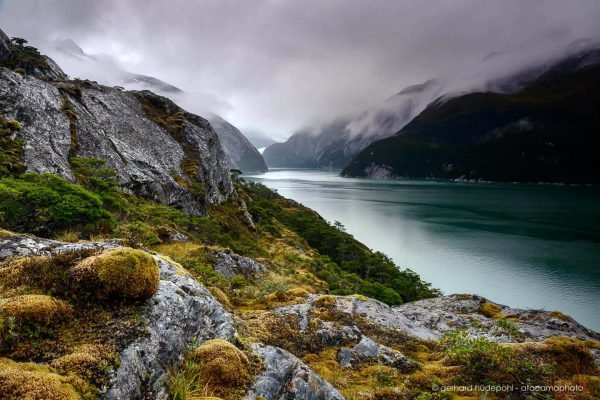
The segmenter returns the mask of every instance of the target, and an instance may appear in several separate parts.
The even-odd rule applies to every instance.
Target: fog
[[[491,82],[526,67],[540,64],[564,54],[570,44],[579,39],[600,37],[600,4],[595,0],[558,1],[546,0],[516,1],[439,0],[367,1],[334,0],[309,2],[303,1],[154,0],[0,0],[0,27],[10,36],[24,37],[51,56],[73,77],[90,78],[106,84],[120,84],[124,71],[152,76],[182,89],[185,93],[169,95],[195,113],[213,112],[221,115],[242,130],[280,139],[303,127],[345,116],[358,115],[381,104],[405,87],[435,78],[439,85],[433,95],[489,88]],[[71,39],[85,52],[77,57],[57,49],[55,40]]]

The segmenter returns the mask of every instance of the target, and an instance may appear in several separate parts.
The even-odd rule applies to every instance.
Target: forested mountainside
[[[441,88],[435,80],[431,80],[424,83],[410,86],[402,90],[382,103],[354,117],[348,118],[339,118],[331,122],[318,127],[306,128],[292,135],[286,142],[273,144],[264,151],[263,155],[267,164],[272,167],[340,169],[347,165],[359,152],[373,142],[392,135],[439,95]]]
[[[600,87],[600,52],[596,50],[565,60],[515,93],[504,94],[490,93],[471,93],[445,101],[439,100],[433,103],[394,136],[374,143],[361,152],[341,173],[345,176],[359,176],[393,178],[430,178],[532,182],[600,183],[597,172],[600,166],[595,150],[600,143],[600,98],[598,94]]]
[[[229,171],[218,138],[207,121],[150,92],[128,92],[86,81],[69,81],[56,66],[23,41],[2,36],[0,84],[0,399],[63,400],[98,399],[249,399],[254,400],[303,399],[446,399],[437,385],[507,383],[516,388],[497,397],[535,393],[521,385],[570,385],[589,398],[599,397],[600,336],[558,311],[512,309],[473,294],[443,296],[409,269],[401,269],[388,258],[355,240],[340,224],[331,224],[312,210],[259,184],[245,182],[235,170]]]

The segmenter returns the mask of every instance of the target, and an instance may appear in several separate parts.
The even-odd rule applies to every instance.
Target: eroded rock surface
[[[459,294],[418,301],[391,308],[392,312],[396,318],[411,326],[411,333],[423,338],[440,339],[445,333],[458,329],[465,329],[473,336],[477,337],[484,336],[491,340],[498,342],[514,342],[517,335],[522,340],[540,341],[553,336],[564,336],[576,338],[582,340],[600,340],[600,335],[580,324],[572,318],[556,311],[533,310],[517,309],[493,303],[480,296]],[[506,318],[517,328],[519,332],[511,332],[501,326],[498,322]],[[492,317],[483,315],[486,302],[498,313]],[[368,313],[368,318],[379,319],[371,313]]]
[[[147,308],[143,315],[147,325],[148,336],[140,339],[129,346],[121,354],[121,363],[112,380],[112,384],[105,397],[107,399],[138,399],[151,394],[155,399],[164,399],[168,398],[165,388],[165,382],[168,376],[166,368],[177,364],[186,353],[186,347],[193,339],[200,343],[205,340],[218,338],[232,341],[236,335],[232,318],[203,286],[193,279],[179,267],[155,255],[160,269],[161,279],[158,291],[147,302]]]
[[[169,100],[149,92],[128,92],[86,81],[50,81],[4,69],[0,71],[0,114],[6,118],[18,120],[22,126],[18,133],[24,143],[24,161],[28,171],[56,174],[73,181],[73,174],[69,161],[70,156],[100,158],[117,171],[119,185],[125,190],[195,214],[204,214],[204,203],[218,203],[227,199],[233,192],[228,166],[219,140],[208,121],[198,116],[183,111]],[[193,182],[200,182],[204,185],[201,193],[190,191]],[[160,120],[173,125],[168,129],[155,121]],[[149,116],[147,104],[158,116]]]
[[[215,259],[213,266],[216,272],[226,277],[231,278],[236,274],[247,275],[255,275],[258,273],[266,271],[266,267],[262,264],[250,258],[242,256],[232,252],[220,251],[215,251],[212,255]]]
[[[265,369],[258,377],[246,395],[244,399],[256,400],[261,398],[265,400],[283,400],[287,399],[308,400],[322,400],[337,399],[342,400],[343,396],[330,384],[318,375],[299,359],[292,354],[280,348],[259,344],[253,344],[252,348],[264,363]]]

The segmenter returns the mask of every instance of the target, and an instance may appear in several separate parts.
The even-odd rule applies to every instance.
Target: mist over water
[[[336,171],[286,170],[273,170],[263,175],[246,176],[246,180],[259,181],[288,197],[316,210],[328,221],[341,221],[350,233],[373,249],[387,253],[401,268],[411,268],[446,294],[457,293],[475,293],[514,307],[564,311],[591,329],[600,330],[600,210],[597,206],[600,200],[600,187],[586,187],[498,184],[472,184],[424,181],[382,181],[339,178]]]

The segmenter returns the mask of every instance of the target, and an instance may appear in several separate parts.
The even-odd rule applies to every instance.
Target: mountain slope
[[[437,81],[431,80],[424,83],[407,87],[384,102],[352,118],[341,118],[319,127],[305,129],[294,134],[286,142],[274,144],[264,150],[263,156],[268,165],[274,167],[327,168],[338,169],[344,167],[350,160],[371,143],[382,138],[392,135],[400,129],[440,94],[440,87]]]
[[[592,52],[588,57],[580,57],[571,63],[566,61],[529,84],[524,88],[512,94],[474,93],[433,103],[394,136],[372,144],[357,156],[341,173],[346,176],[433,178],[457,178],[502,181],[600,183],[597,149],[600,144],[600,67],[592,62],[596,53]]]
[[[4,34],[4,45],[12,49],[0,62],[5,68],[0,69],[0,113],[5,119],[17,121],[20,126],[16,135],[22,143],[22,162],[28,171],[55,173],[70,180],[74,179],[72,157],[98,158],[106,161],[108,167],[117,169],[119,185],[127,191],[198,214],[204,213],[205,204],[222,202],[233,192],[226,160],[218,138],[207,120],[183,110],[169,100],[147,91],[130,92],[100,85],[90,81],[66,80],[65,76],[49,75],[53,68],[43,57],[23,57],[24,48],[8,43]]]
[[[209,116],[209,120],[220,141],[228,160],[229,167],[239,169],[246,173],[266,172],[268,169],[263,157],[248,139],[234,126],[219,116],[213,114]]]

